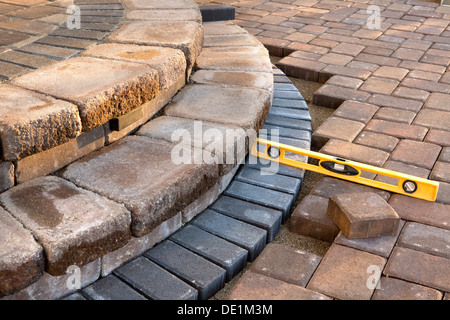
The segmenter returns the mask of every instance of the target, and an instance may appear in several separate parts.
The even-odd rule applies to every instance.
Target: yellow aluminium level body
[[[438,182],[425,179],[393,171],[365,164],[339,158],[271,141],[258,138],[251,151],[252,155],[260,158],[278,162],[280,163],[298,168],[312,171],[357,183],[425,200],[435,202],[439,186]],[[399,180],[397,185],[387,183],[362,177],[361,174],[364,171],[370,172]],[[301,155],[319,160],[318,165],[298,161],[286,157],[289,153]]]

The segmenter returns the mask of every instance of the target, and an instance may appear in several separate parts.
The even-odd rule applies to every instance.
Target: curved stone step
[[[177,103],[193,103],[183,93],[192,87],[203,88],[215,86],[218,95],[233,103],[231,96],[240,91],[246,105],[239,114],[245,121],[235,118],[240,127],[231,125],[232,121],[224,121],[225,116],[234,111],[234,106],[222,105],[225,109],[219,114],[210,113],[210,129],[231,129],[235,133],[225,145],[227,151],[239,143],[243,151],[231,152],[231,161],[223,166],[216,162],[208,163],[189,157],[187,163],[178,162],[173,155],[177,145],[156,127],[156,137],[146,136],[144,127],[140,135],[132,135],[118,140],[121,136],[101,133],[99,140],[114,142],[96,151],[89,145],[98,141],[92,137],[87,139],[86,151],[79,153],[70,148],[59,151],[69,155],[66,161],[73,162],[54,176],[39,178],[24,182],[1,195],[3,205],[32,232],[37,242],[43,246],[45,251],[45,272],[38,281],[6,299],[55,299],[74,291],[78,282],[83,288],[95,281],[100,275],[106,276],[127,261],[140,255],[173,233],[213,202],[226,189],[249,147],[263,123],[271,102],[272,85],[265,89],[235,85],[224,87],[217,84],[192,84],[182,91],[166,109]],[[133,45],[126,53],[123,46],[109,44],[86,51],[86,56],[46,67],[42,72],[53,72],[56,76],[58,67],[89,61],[100,61],[105,70],[115,65],[134,65],[138,73],[153,70],[148,64],[154,62],[155,68],[160,67],[156,75],[168,70],[166,79],[170,84],[164,99],[170,99],[173,86],[179,86],[179,71],[176,53],[167,57],[168,68],[164,70],[166,62],[147,61],[147,54],[165,52],[146,48],[143,52]],[[114,204],[118,213],[98,219],[98,224],[86,224],[86,228],[82,228],[83,220],[79,218],[83,210],[100,206],[97,214],[102,215],[108,203]],[[19,199],[28,197],[27,192],[38,202],[38,207],[20,207]],[[208,149],[202,145],[191,148],[193,157],[199,151],[213,159]],[[90,84],[98,89],[107,80],[96,74],[98,82]],[[192,113],[181,120],[191,122],[199,118],[198,114]],[[94,101],[114,99],[114,95],[107,93]],[[87,97],[92,94],[88,89],[89,83],[80,83]],[[247,92],[261,98],[250,101],[244,99]],[[57,88],[58,83],[43,82],[42,87]],[[54,213],[43,219],[38,215],[47,209]],[[31,73],[15,80],[19,82],[38,75]],[[260,57],[266,65],[270,60],[267,51]],[[115,232],[122,233],[115,241],[107,241]],[[105,53],[104,47],[114,48],[118,51]],[[252,130],[252,136],[246,137],[244,128]],[[83,133],[79,138],[91,135],[92,130]],[[151,82],[159,90],[162,82]],[[159,122],[149,121],[148,126],[153,127]],[[199,290],[199,297],[206,297],[210,293],[204,294]],[[120,222],[113,223],[115,216],[120,217]],[[52,94],[68,94],[55,90]],[[172,66],[175,73],[174,78],[170,72]],[[110,127],[108,122],[104,127],[105,131]],[[77,200],[81,196],[83,207]],[[139,127],[132,124],[127,129]],[[142,60],[130,63],[130,59]],[[76,275],[82,275],[77,283]],[[181,77],[184,85],[185,72]],[[111,58],[102,58],[107,53]],[[17,161],[18,168],[23,158]],[[82,82],[82,74],[77,80]],[[197,111],[206,110],[204,106]],[[49,152],[47,160],[52,158]],[[118,118],[126,122],[130,120]],[[85,156],[74,162],[80,156]],[[127,81],[121,82],[126,86]]]

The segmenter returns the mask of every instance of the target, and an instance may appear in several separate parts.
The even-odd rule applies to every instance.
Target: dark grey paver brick
[[[214,264],[190,251],[171,241],[166,240],[143,254],[145,256],[190,284],[198,290],[198,299],[204,300],[209,298],[224,286],[226,271],[220,267]]]
[[[109,276],[102,278],[91,285],[83,289],[83,294],[89,297],[94,300],[146,300],[146,298],[122,281],[113,275],[109,275]]]
[[[274,98],[273,101],[272,106],[284,108],[289,108],[305,110],[309,110],[307,103],[303,100],[297,100],[299,99],[294,100],[286,99]]]
[[[231,242],[247,250],[248,250],[248,260],[253,261],[265,247],[266,243],[267,232],[265,230],[216,212],[209,210],[205,210],[205,212],[195,219],[192,223],[196,226],[204,230],[214,234]]]
[[[280,175],[267,174],[267,172],[250,168],[245,166],[239,173],[236,177],[237,180],[247,183],[252,184],[271,189],[287,193],[294,194],[298,193],[301,186],[301,179]]]
[[[231,217],[254,225],[267,231],[267,242],[270,243],[281,228],[282,212],[281,211],[265,207],[257,204],[234,198],[223,195],[211,206],[213,210]]]
[[[310,141],[311,139],[311,132],[307,130],[300,130],[288,128],[283,128],[267,124],[263,125],[263,129],[266,129],[268,135],[274,134],[276,132],[273,130],[278,130],[278,135],[281,137],[294,138],[296,139]]]
[[[268,189],[261,187],[237,181],[234,181],[230,186],[225,192],[225,194],[244,200],[252,202],[269,207],[283,211],[283,218],[285,219],[290,212],[290,211],[295,199],[296,198],[292,195],[277,191]]]
[[[78,292],[76,292],[72,294],[63,298],[62,300],[74,300],[72,301],[81,300],[87,300],[83,295]]]
[[[300,130],[305,130],[312,131],[311,122],[312,121],[305,120],[301,120],[283,117],[269,114],[266,119],[265,123],[268,124],[272,125],[286,128],[290,128]]]
[[[274,91],[274,98],[285,99],[292,99],[303,100],[303,98],[301,94],[297,91],[285,91],[278,90]]]
[[[186,227],[180,230],[171,236],[170,239],[176,243],[213,262],[226,270],[226,282],[230,281],[235,276],[244,268],[247,261],[248,251],[227,241],[201,229],[192,225],[187,225]]]
[[[271,115],[289,118],[301,120],[304,120],[311,121],[311,117],[309,111],[307,110],[300,110],[288,108],[281,108],[276,106],[272,106],[269,112],[269,115]]]
[[[277,91],[291,91],[298,92],[298,89],[291,83],[274,83],[274,90]]]
[[[196,300],[198,295],[197,290],[153,262],[142,256],[122,266],[113,272],[115,274],[135,289],[152,299],[161,300]]]
[[[288,176],[303,179],[305,172],[305,170],[285,165],[277,164],[273,162],[269,162],[268,160],[261,159],[251,156],[250,155],[245,165],[249,167],[254,169],[267,171],[276,174]]]

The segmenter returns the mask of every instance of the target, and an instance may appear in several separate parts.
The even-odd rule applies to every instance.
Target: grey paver
[[[221,237],[249,251],[248,259],[252,261],[256,258],[266,245],[266,238],[267,232],[262,229],[211,210],[206,210],[192,222],[195,226]]]
[[[301,94],[297,91],[284,91],[278,90],[274,92],[274,98],[285,99],[294,99],[303,100],[303,98]]]
[[[301,186],[301,179],[285,176],[268,174],[263,171],[254,169],[248,167],[244,167],[239,173],[236,177],[237,180],[247,183],[253,184],[270,189],[292,194],[297,194]]]
[[[187,225],[186,227],[172,235],[170,240],[211,261],[225,269],[227,273],[226,278],[227,283],[235,276],[243,269],[247,261],[248,252],[244,249],[225,240],[192,225]]]
[[[268,135],[275,132],[274,130],[277,130],[279,136],[281,137],[294,138],[296,139],[310,141],[311,139],[311,132],[308,130],[300,130],[289,128],[282,128],[277,126],[269,125],[271,124],[266,124],[263,126],[263,130],[267,130]]]
[[[84,294],[88,296],[94,300],[146,300],[146,298],[119,279],[113,275],[109,275],[109,276],[102,278],[91,285],[87,287],[82,290]]]
[[[280,229],[281,225],[282,212],[278,210],[273,209],[253,203],[245,201],[235,198],[222,195],[211,207],[213,210],[231,217],[254,225],[267,231],[267,242],[271,242]]]
[[[308,110],[301,110],[285,108],[280,108],[276,106],[272,106],[269,112],[270,115],[278,116],[283,117],[301,120],[304,120],[311,121],[311,117]]]
[[[292,195],[277,191],[268,189],[261,187],[245,183],[238,181],[233,181],[230,186],[225,192],[225,194],[238,198],[283,211],[283,217],[286,218],[289,213],[295,199],[296,198]]]
[[[312,131],[311,122],[312,121],[305,120],[301,120],[288,118],[275,115],[269,114],[266,119],[265,123],[268,124],[277,126],[282,127],[295,129],[300,130],[305,130]]]
[[[198,299],[204,300],[209,298],[223,287],[226,273],[224,269],[216,265],[169,240],[166,240],[143,254],[145,256],[176,275],[194,287],[198,290]]]
[[[293,100],[287,99],[274,98],[273,101],[272,106],[274,106],[282,108],[289,108],[305,110],[309,110],[308,106],[306,102],[306,101],[298,99]]]
[[[193,300],[197,299],[197,290],[158,265],[144,257],[142,256],[122,266],[113,272],[118,276],[136,290],[151,299],[164,300]]]

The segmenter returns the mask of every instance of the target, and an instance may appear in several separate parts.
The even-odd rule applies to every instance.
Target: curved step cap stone
[[[197,3],[193,0],[166,0],[162,1],[158,0],[122,0],[123,4],[130,9],[163,9],[198,8]]]
[[[175,117],[161,116],[142,126],[136,134],[156,139],[161,139],[172,143],[176,143],[183,151],[194,153],[201,148],[204,150],[201,154],[194,154],[194,157],[201,156],[203,161],[218,164],[221,176],[226,174],[232,170],[246,155],[248,144],[245,131],[239,127],[231,125],[223,125],[215,123]]]
[[[0,88],[0,124],[1,140],[3,152],[3,159],[14,160],[22,158],[51,148],[66,142],[73,138],[77,137],[81,132],[81,122],[78,112],[78,108],[72,104],[14,86],[3,84]]]
[[[199,23],[192,21],[158,21],[135,20],[126,22],[109,36],[107,42],[113,42],[135,44],[168,47],[183,50],[187,61],[188,70],[192,69],[195,61],[202,49],[203,41],[203,26]]]
[[[178,94],[174,98],[172,103],[165,108],[165,115],[226,124],[236,125],[246,130],[251,129],[257,130],[262,127],[271,103],[271,98],[270,93],[264,90],[249,88],[245,88],[225,87],[217,85],[188,85]]]
[[[68,267],[75,265],[80,267],[94,260],[111,251],[118,249],[127,243],[130,237],[130,212],[118,204],[85,190],[78,188],[72,183],[60,178],[52,176],[48,176],[33,180],[15,187],[0,195],[0,200],[6,209],[29,230],[44,248],[46,259],[46,271],[50,274],[56,276],[64,275]]]
[[[148,64],[147,65],[158,71],[160,86],[160,90],[168,88],[179,80],[179,79],[184,77],[186,72],[186,62],[185,57],[182,51],[177,49],[148,46],[142,46],[126,44],[109,43],[95,46],[89,48],[80,55],[101,58]]]
[[[194,8],[181,8],[179,9],[161,9],[139,10],[131,10],[126,14],[126,18],[130,20],[137,20],[160,21],[193,21],[201,23],[202,21],[202,16],[199,10]]]
[[[176,214],[208,190],[218,181],[218,165],[202,163],[176,164],[172,160],[172,151],[175,145],[165,141],[136,136],[130,136],[89,155],[68,167],[63,173],[63,177],[86,189],[91,190],[125,205],[131,211],[132,219],[131,228],[134,236],[139,237],[148,233],[163,222]]]
[[[198,57],[195,63],[195,69],[221,70],[234,71],[263,72],[272,73],[272,65],[269,58],[267,49],[262,46],[252,46],[250,47],[214,47],[204,48]]]
[[[121,61],[83,57],[78,57],[48,66],[27,74],[14,80],[13,83],[22,87],[37,91],[75,103],[79,108],[84,132],[91,130],[105,123],[111,119],[125,114],[140,106],[147,101],[151,100],[159,93],[159,81],[157,71],[147,66],[140,64]]]
[[[43,249],[35,240],[30,232],[26,229],[18,221],[2,208],[0,208],[0,280],[0,298],[6,296],[24,288],[33,283],[41,277],[44,271],[45,263]]]

